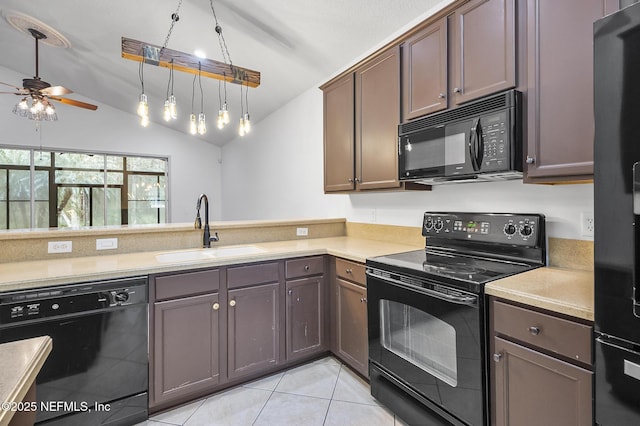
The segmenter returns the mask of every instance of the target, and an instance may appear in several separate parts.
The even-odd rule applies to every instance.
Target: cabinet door
[[[515,0],[472,0],[455,10],[454,16],[453,47],[452,65],[454,69],[452,85],[454,103],[459,104],[510,88],[515,87],[516,70],[515,43]]]
[[[526,151],[527,159],[525,179],[535,182],[537,177],[541,181],[558,181],[591,179],[593,174],[593,151],[594,129],[593,106],[593,22],[604,14],[604,0],[528,0],[527,5],[527,26],[528,96],[527,107],[528,134]]]
[[[228,378],[235,378],[274,366],[279,363],[279,305],[278,301],[279,283],[258,286],[232,290],[228,290]]]
[[[324,100],[324,188],[325,192],[353,190],[355,188],[354,175],[355,154],[354,149],[354,82],[353,75],[349,74],[343,78],[324,88],[323,94]]]
[[[286,282],[287,295],[286,300],[286,338],[287,360],[291,360],[305,356],[315,352],[320,352],[325,348],[324,335],[324,313],[323,279],[321,276]]]
[[[403,74],[402,84],[403,96],[403,122],[411,119],[447,108],[447,21],[446,17],[427,27],[403,43],[402,48]]]
[[[154,304],[154,382],[151,387],[155,404],[161,403],[212,387],[220,382],[219,349],[219,302],[217,294],[177,299]]]
[[[398,172],[398,139],[397,130],[400,119],[400,82],[399,45],[381,53],[356,70],[355,75],[356,99],[355,103],[356,119],[356,172],[355,177],[358,189],[373,189],[399,187]]]
[[[592,372],[591,372],[497,337],[494,339],[495,347],[494,365],[495,371],[495,425],[516,425],[520,426],[535,425],[592,425]]]
[[[336,330],[337,334],[336,339],[336,350],[338,355],[346,362],[362,374],[368,377],[368,344],[366,290],[365,288],[338,278],[336,290]]]

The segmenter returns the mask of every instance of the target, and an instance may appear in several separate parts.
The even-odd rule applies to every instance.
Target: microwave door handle
[[[470,132],[469,138],[469,142],[468,144],[470,157],[474,172],[480,170],[478,159],[478,135],[477,128],[478,130],[480,120],[478,118],[473,125]]]

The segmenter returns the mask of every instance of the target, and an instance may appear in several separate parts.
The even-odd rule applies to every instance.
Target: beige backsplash
[[[200,248],[202,240],[202,230],[196,230],[189,224],[170,224],[162,226],[97,228],[77,230],[63,230],[6,231],[0,233],[0,263],[30,260],[52,259],[117,254],[150,251]],[[212,245],[229,245],[300,239],[345,236],[402,244],[413,245],[419,247],[424,245],[424,238],[421,234],[421,228],[402,226],[348,222],[344,219],[322,219],[312,220],[213,222],[210,230],[219,232],[220,242]],[[586,270],[593,270],[593,241],[548,238],[549,266]],[[47,241],[73,241],[73,253],[51,254],[47,253]],[[96,251],[96,238],[118,238],[118,248],[113,250]],[[298,237],[295,230],[300,227],[308,228],[308,237]]]

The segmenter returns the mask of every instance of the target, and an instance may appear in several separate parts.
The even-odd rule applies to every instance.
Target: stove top
[[[545,265],[546,249],[544,227],[544,216],[538,215],[456,213],[425,213],[423,224],[423,234],[426,238],[426,249],[375,257],[366,260],[368,269],[373,268],[388,274],[405,275],[449,285],[482,294],[485,283]]]

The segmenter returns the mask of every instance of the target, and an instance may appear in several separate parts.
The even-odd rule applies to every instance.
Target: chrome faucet
[[[212,237],[210,233],[209,222],[209,214],[208,199],[205,194],[201,194],[198,199],[196,207],[197,213],[195,221],[195,229],[202,229],[202,223],[200,215],[200,209],[202,200],[204,200],[205,206],[205,222],[203,236],[203,248],[211,248],[211,242],[215,242],[219,241],[218,233],[216,231]]]

